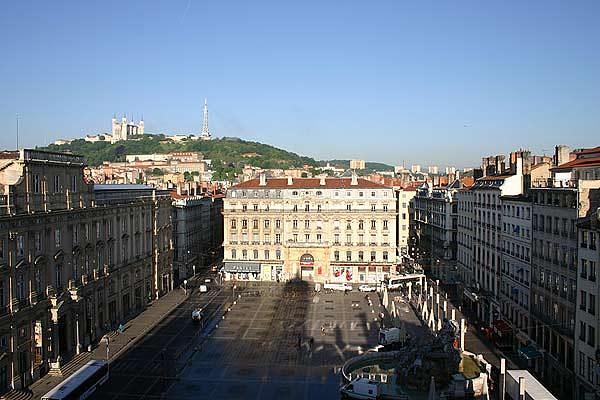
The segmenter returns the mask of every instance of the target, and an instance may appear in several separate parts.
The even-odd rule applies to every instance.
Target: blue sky
[[[600,109],[600,2],[508,1],[497,2],[465,1],[250,1],[36,1],[5,1],[0,7],[0,148],[15,148],[15,113],[21,116],[21,146],[28,146],[109,130],[113,113],[144,116],[147,132],[194,133],[201,129],[203,98],[209,99],[211,129],[216,136],[233,136],[260,141],[318,158],[359,158],[390,163],[451,164],[462,166],[478,164],[482,155],[509,151],[522,146],[539,153],[561,142],[578,147],[599,145]]]

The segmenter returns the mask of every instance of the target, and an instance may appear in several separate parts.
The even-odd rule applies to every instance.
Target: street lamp
[[[107,371],[107,375],[110,376],[110,370],[109,355],[110,351],[109,348],[109,344],[110,340],[108,335],[104,335],[104,339],[106,346],[106,353]]]

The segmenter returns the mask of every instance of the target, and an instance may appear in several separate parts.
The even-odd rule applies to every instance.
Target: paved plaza
[[[189,399],[207,398],[216,399],[282,399],[339,398],[338,388],[340,383],[339,369],[347,359],[376,346],[379,327],[378,313],[382,310],[376,294],[370,294],[372,306],[368,304],[364,294],[356,291],[345,295],[341,293],[315,293],[312,286],[300,282],[284,285],[247,288],[238,303],[203,344],[201,349],[190,361],[189,365],[180,378],[171,388],[166,398]],[[260,296],[253,296],[253,291],[260,291]]]

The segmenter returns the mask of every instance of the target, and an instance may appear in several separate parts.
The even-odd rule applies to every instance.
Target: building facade
[[[431,276],[445,283],[455,281],[457,245],[458,207],[455,196],[461,185],[458,180],[446,186],[432,188],[426,184],[417,190],[413,200],[415,233],[418,246],[423,257],[425,270],[429,272]]]
[[[501,260],[500,299],[502,315],[512,328],[512,333],[505,344],[516,348],[527,345],[530,340],[530,320],[529,305],[530,301],[532,224],[531,199],[525,196],[503,196],[501,200],[502,204],[502,221],[501,242],[502,256]]]
[[[59,369],[62,363],[89,345],[98,341],[106,331],[145,307],[148,302],[170,290],[171,246],[170,200],[166,195],[162,197],[151,188],[146,188],[142,197],[125,190],[94,189],[83,180],[84,160],[79,156],[33,150],[13,152],[0,155],[0,347],[3,354],[0,358],[0,391],[23,388],[52,369]]]
[[[376,282],[396,271],[396,224],[397,212],[395,194],[392,188],[359,178],[354,175],[350,178],[306,178],[268,179],[263,176],[231,187],[224,201],[224,268],[226,279],[278,281],[296,278],[318,282]]]
[[[578,332],[575,338],[575,368],[579,383],[578,388],[578,398],[583,399],[587,398],[599,399],[600,372],[600,315],[599,306],[600,286],[598,282],[598,268],[600,264],[600,209],[596,209],[596,213],[592,213],[579,224],[578,268],[577,283],[578,292],[576,314],[576,328]]]
[[[408,188],[403,188],[397,191],[397,206],[398,210],[397,237],[397,247],[399,255],[409,254],[410,235],[411,215],[410,204],[416,194],[416,188],[406,187]]]
[[[207,195],[205,196],[194,196],[177,199],[173,201],[174,268],[174,278],[176,285],[199,272],[204,271],[213,263],[222,257],[223,229],[223,195]]]

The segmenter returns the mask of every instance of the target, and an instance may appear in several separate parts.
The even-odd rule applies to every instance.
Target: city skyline
[[[600,62],[597,38],[600,30],[593,18],[600,6],[588,1],[573,9],[557,3],[482,5],[475,3],[402,5],[386,2],[375,7],[353,2],[342,7],[310,3],[299,6],[267,3],[220,5],[181,1],[173,4],[136,2],[89,5],[67,2],[60,9],[48,4],[9,4],[0,18],[4,55],[10,55],[0,67],[2,92],[10,94],[0,102],[0,147],[15,148],[16,113],[20,115],[21,146],[31,147],[60,139],[108,131],[107,117],[124,111],[145,116],[148,132],[199,133],[202,127],[202,99],[211,98],[211,128],[216,137],[235,136],[270,144],[318,159],[358,158],[395,164],[478,165],[480,154],[507,153],[517,146],[541,153],[562,142],[577,147],[592,146],[600,122],[593,108],[598,102],[599,78],[595,72]]]

